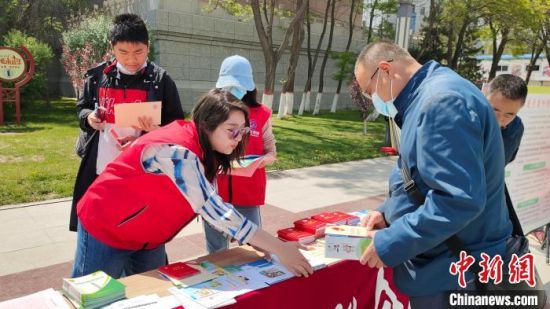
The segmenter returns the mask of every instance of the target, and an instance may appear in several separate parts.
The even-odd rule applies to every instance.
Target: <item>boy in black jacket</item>
[[[114,18],[110,36],[110,41],[115,61],[102,63],[87,72],[84,90],[77,103],[77,111],[84,141],[78,152],[82,159],[74,188],[69,230],[77,231],[76,205],[87,189],[104,168],[111,161],[134,140],[141,135],[158,128],[149,117],[139,118],[140,126],[128,128],[114,128],[114,105],[120,103],[162,101],[161,126],[184,117],[176,85],[164,69],[147,59],[149,48],[149,38],[147,29],[144,22],[139,16],[132,14],[122,14]]]

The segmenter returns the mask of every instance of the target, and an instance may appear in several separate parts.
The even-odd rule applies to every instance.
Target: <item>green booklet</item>
[[[118,281],[102,271],[98,271],[82,277],[74,278],[63,278],[63,292],[80,308],[98,308],[118,300],[125,298],[125,286]]]

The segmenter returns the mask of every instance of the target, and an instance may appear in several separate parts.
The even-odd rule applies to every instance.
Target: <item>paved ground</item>
[[[61,278],[69,276],[75,247],[75,234],[67,230],[70,204],[69,198],[45,202],[21,205],[6,206],[0,207],[0,301],[51,287],[61,288]],[[373,209],[382,201],[387,190],[387,177],[395,162],[394,158],[378,158],[378,159],[358,161],[285,171],[270,174],[266,204],[262,211],[264,228],[272,233],[283,227],[291,226],[293,221],[327,210],[353,211],[363,209]],[[171,260],[187,259],[206,254],[202,231],[202,222],[194,221],[181,232],[167,247],[168,254]],[[537,267],[541,273],[547,291],[550,291],[550,266],[545,264],[544,256],[533,240],[531,249],[534,253]]]

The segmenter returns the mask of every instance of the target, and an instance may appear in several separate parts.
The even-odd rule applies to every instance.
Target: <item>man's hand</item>
[[[363,265],[368,264],[368,266],[374,268],[378,268],[385,267],[384,263],[383,263],[378,254],[374,245],[374,239],[376,232],[377,231],[371,231],[367,236],[371,238],[372,240],[370,244],[365,251],[362,256],[359,262]]]
[[[369,230],[386,228],[387,226],[382,213],[378,211],[369,211],[367,215],[361,220],[361,226],[365,227]]]
[[[95,130],[103,130],[105,125],[105,123],[100,119],[95,111],[88,114],[87,119],[88,125],[94,129]]]

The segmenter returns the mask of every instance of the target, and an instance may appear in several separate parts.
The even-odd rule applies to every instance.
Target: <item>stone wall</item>
[[[254,77],[261,98],[264,89],[265,69],[263,55],[253,20],[240,20],[219,9],[209,13],[204,11],[204,6],[209,2],[202,0],[137,0],[130,6],[126,6],[124,10],[139,14],[147,21],[148,28],[154,34],[156,55],[154,61],[163,66],[176,82],[185,111],[189,112],[200,95],[215,85],[221,63],[228,56],[238,54],[248,58],[253,65]],[[298,109],[303,89],[307,76],[307,62],[306,43],[304,39],[296,75],[294,108]],[[325,85],[321,109],[330,109],[337,82],[330,77],[336,70],[335,62],[329,58],[325,72]],[[288,51],[279,62],[277,70],[275,95],[273,106],[276,110],[279,100],[280,82],[285,76],[289,60]],[[333,51],[343,51],[347,42],[347,28],[338,25],[334,30]],[[343,87],[338,105],[340,109],[352,107],[346,87]],[[358,53],[364,44],[359,29],[354,34],[351,50]],[[319,70],[323,53],[320,53],[312,89],[312,108],[317,93]],[[282,21],[276,21],[274,27],[274,40],[277,44],[282,40],[284,25]],[[316,47],[322,28],[322,23],[312,24],[312,48]],[[125,0],[110,0],[108,4],[125,3]],[[328,26],[325,43],[328,36]]]

